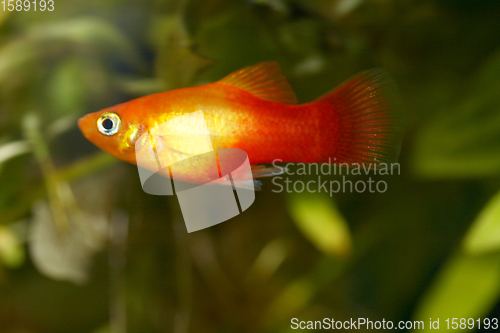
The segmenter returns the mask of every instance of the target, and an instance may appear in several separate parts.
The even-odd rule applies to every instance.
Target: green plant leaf
[[[500,192],[493,197],[483,209],[472,225],[464,239],[463,246],[465,251],[472,254],[477,254],[500,250]]]
[[[415,312],[414,319],[423,321],[426,325],[424,330],[418,330],[418,332],[433,332],[428,325],[430,317],[434,320],[440,319],[440,328],[443,328],[445,318],[484,318],[495,304],[500,294],[500,254],[475,256],[463,253],[458,253],[447,262],[422,299]]]
[[[348,266],[348,262],[340,260],[337,258],[329,256],[323,256],[317,262],[312,270],[303,276],[295,279],[288,283],[277,295],[270,304],[264,317],[263,324],[267,329],[265,330],[275,332],[277,327],[280,327],[294,316],[303,311],[322,290],[328,286],[344,272]]]
[[[325,194],[317,193],[293,193],[288,196],[288,210],[294,221],[303,234],[307,238],[322,252],[329,255],[344,256],[349,255],[352,250],[352,242],[349,228],[345,220],[334,204],[332,199]]]
[[[194,47],[180,15],[176,15],[167,17],[160,21],[154,30],[156,35],[161,30],[162,39],[159,43],[159,51],[156,65],[157,75],[163,79],[166,85],[167,90],[184,87],[191,85],[194,78],[201,70],[212,64],[212,61],[199,55],[194,52]]]
[[[4,144],[0,146],[0,165],[10,159],[20,155],[23,154],[30,152],[30,148],[29,144],[25,141],[18,141],[14,142],[11,142]]]
[[[471,84],[470,94],[458,106],[440,114],[430,124],[423,128],[421,132],[417,137],[414,165],[415,169],[420,175],[428,177],[453,178],[470,178],[485,177],[500,174],[500,97],[497,79],[500,75],[500,53],[496,53],[480,70]]]
[[[53,218],[53,214],[46,201],[38,201],[33,206],[33,218],[30,224],[29,233],[29,249],[31,258],[36,267],[45,275],[58,280],[68,280],[78,284],[87,282],[90,265],[94,254],[103,247],[106,236],[106,220],[98,216],[87,219],[81,214],[74,213],[69,216],[69,224],[64,228],[58,227]]]
[[[25,257],[25,251],[18,236],[16,234],[10,227],[0,225],[0,261],[6,266],[12,268],[16,268],[20,266],[24,263]]]

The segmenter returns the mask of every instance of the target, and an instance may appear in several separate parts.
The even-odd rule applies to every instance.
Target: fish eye
[[[120,128],[121,124],[121,121],[119,116],[115,113],[109,112],[105,112],[107,113],[104,113],[98,118],[97,123],[98,130],[103,134],[108,136],[116,134]]]

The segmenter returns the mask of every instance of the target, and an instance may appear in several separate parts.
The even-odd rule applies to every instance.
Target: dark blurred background
[[[0,9],[0,333],[78,332],[291,332],[291,318],[303,320],[366,318],[372,320],[423,321],[429,331],[429,318],[440,319],[440,330],[446,330],[446,318],[500,318],[500,101],[500,2],[495,0],[310,0],[81,1],[56,0],[43,11],[22,1],[23,11]],[[271,60],[278,61],[302,103],[311,101],[360,71],[376,67],[386,68],[398,84],[408,121],[400,159],[400,174],[349,176],[350,181],[373,179],[388,182],[386,193],[278,193],[271,179],[265,179],[253,205],[245,213],[212,228],[187,234],[176,197],[151,196],[142,191],[136,168],[102,153],[82,136],[75,121],[84,114],[151,93],[212,82],[244,66]],[[291,181],[310,181],[318,177],[293,175]],[[338,180],[342,177],[331,175],[324,179]]]

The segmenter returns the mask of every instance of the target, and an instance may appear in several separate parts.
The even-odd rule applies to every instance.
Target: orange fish
[[[298,104],[294,93],[276,62],[263,62],[234,72],[214,83],[153,94],[89,114],[79,119],[78,125],[85,137],[104,151],[126,162],[137,164],[137,148],[150,142],[154,151],[167,148],[171,156],[182,154],[192,157],[198,146],[196,141],[186,142],[185,137],[191,135],[202,135],[196,131],[200,124],[180,123],[163,133],[161,142],[148,141],[148,136],[143,136],[159,125],[179,117],[198,111],[203,111],[204,120],[213,148],[238,148],[246,151],[251,165],[268,164],[278,159],[284,162],[319,163],[330,162],[349,164],[386,163],[395,161],[398,157],[402,138],[402,116],[397,89],[393,81],[385,71],[376,69],[359,74],[313,102]],[[203,160],[186,159],[184,165],[183,180],[195,183],[205,183],[211,176]],[[151,170],[156,171],[158,154],[141,155],[151,166]],[[272,174],[273,168],[256,167],[254,177]],[[161,174],[170,177],[169,169],[162,169]],[[140,137],[146,140],[139,144]]]

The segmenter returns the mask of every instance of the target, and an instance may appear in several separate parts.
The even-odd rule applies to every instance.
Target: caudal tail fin
[[[374,69],[362,73],[350,79],[329,93],[321,97],[316,101],[321,113],[322,147],[320,160],[324,162],[331,159],[332,163],[345,163],[349,165],[356,163],[362,164],[371,163],[387,163],[394,162],[398,159],[403,133],[403,116],[399,94],[393,80],[386,71],[379,69]]]

